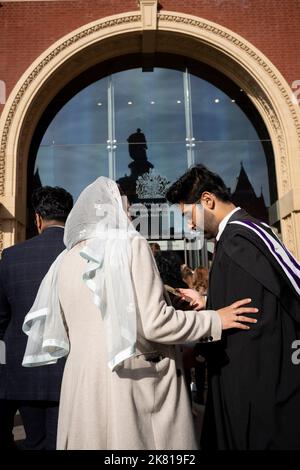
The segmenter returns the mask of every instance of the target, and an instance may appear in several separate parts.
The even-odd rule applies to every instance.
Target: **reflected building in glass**
[[[90,85],[81,77],[74,89],[73,95],[61,105],[53,117],[48,109],[40,133],[41,139],[32,156],[32,185],[57,185],[66,188],[76,199],[83,188],[101,175],[117,180],[132,203],[157,204],[165,203],[164,195],[166,188],[192,165],[201,163],[221,175],[232,194],[234,202],[268,223],[268,208],[276,199],[276,187],[271,177],[274,173],[272,144],[262,120],[245,93],[227,78],[206,65],[192,62],[187,65],[184,59],[161,54],[151,72],[144,72],[142,67],[131,68],[124,60],[123,70],[98,78],[96,69],[90,76]],[[169,249],[183,248],[184,245],[160,242]],[[171,226],[171,238],[175,231]],[[200,263],[200,258],[191,264]],[[53,108],[57,106],[54,99]],[[108,72],[111,64],[107,64]],[[160,233],[157,238],[163,238]]]
[[[48,185],[64,186],[76,199],[84,187],[101,175],[108,176],[119,182],[132,202],[163,209],[165,188],[192,166],[201,163],[222,176],[236,203],[258,218],[268,222],[277,231],[288,248],[298,258],[300,251],[300,192],[299,185],[300,159],[299,63],[294,45],[299,29],[300,10],[296,0],[289,0],[289,22],[281,21],[286,17],[284,7],[274,0],[261,2],[259,10],[254,1],[229,1],[192,2],[180,0],[146,0],[114,2],[67,0],[38,2],[31,0],[25,2],[11,1],[1,3],[3,57],[2,64],[0,110],[0,195],[1,199],[0,236],[0,251],[35,234],[32,219],[30,196],[35,186]],[[188,259],[190,240],[176,238],[180,229],[176,213],[169,222],[170,236],[148,232],[148,240],[159,241],[163,249],[181,251]],[[207,263],[206,245],[197,259],[190,264]],[[161,215],[160,224],[167,222]],[[62,21],[57,21],[58,12]]]

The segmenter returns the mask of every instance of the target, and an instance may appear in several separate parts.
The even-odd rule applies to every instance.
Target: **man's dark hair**
[[[54,220],[62,222],[65,222],[73,206],[73,199],[72,195],[62,188],[56,187],[45,186],[37,189],[33,192],[32,197],[32,205],[35,213],[39,214],[44,220]]]
[[[207,191],[214,194],[218,199],[224,202],[230,202],[231,198],[230,194],[221,177],[207,169],[204,165],[199,164],[191,168],[172,185],[168,190],[166,194],[167,200],[174,204],[182,202],[188,204],[192,204],[199,201],[203,192]]]

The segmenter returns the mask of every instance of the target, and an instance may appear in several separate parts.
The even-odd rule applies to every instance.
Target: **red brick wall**
[[[71,1],[32,2],[3,3],[0,9],[0,79],[5,81],[8,95],[21,75],[35,59],[40,54],[56,40],[80,26],[105,16],[139,9],[137,0],[73,0]],[[160,0],[163,9],[183,12],[208,19],[227,27],[240,34],[255,45],[259,49],[275,64],[291,85],[294,80],[300,79],[300,11],[299,0],[287,0],[283,1],[273,0]],[[0,104],[0,111],[4,108]]]
[[[188,0],[184,1],[172,0],[166,0],[162,2],[166,9],[177,11],[183,11],[188,14],[196,15],[210,20],[230,29],[239,34],[249,41],[265,54],[282,73],[290,85],[295,80],[300,78],[300,4],[299,0]]]

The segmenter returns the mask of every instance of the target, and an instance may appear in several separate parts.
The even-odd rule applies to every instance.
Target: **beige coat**
[[[219,340],[221,335],[221,323],[217,312],[176,311],[165,302],[163,286],[152,254],[145,239],[136,239],[133,243],[132,273],[138,314],[137,325],[137,356],[126,360],[123,367],[116,372],[111,372],[107,365],[106,344],[100,312],[93,303],[92,294],[82,280],[82,275],[86,262],[78,253],[83,244],[75,246],[66,256],[59,272],[59,295],[67,326],[71,346],[63,377],[59,415],[58,436],[58,449],[196,449],[192,418],[179,356],[174,345],[197,340],[203,336]],[[158,354],[162,357],[162,361],[156,363],[145,360]]]

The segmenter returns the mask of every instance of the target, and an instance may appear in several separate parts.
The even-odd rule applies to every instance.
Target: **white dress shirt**
[[[218,242],[229,220],[234,213],[241,209],[242,208],[238,207],[233,210],[225,217],[224,218],[219,225],[218,232],[216,236],[216,239]]]

